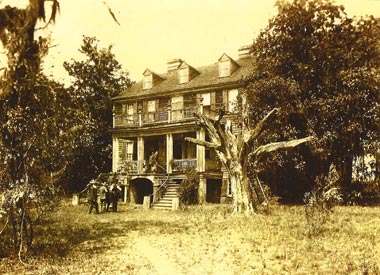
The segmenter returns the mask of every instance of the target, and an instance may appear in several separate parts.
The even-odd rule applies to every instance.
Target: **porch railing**
[[[178,171],[192,167],[196,167],[197,165],[197,160],[195,159],[174,159],[173,162],[173,171]]]

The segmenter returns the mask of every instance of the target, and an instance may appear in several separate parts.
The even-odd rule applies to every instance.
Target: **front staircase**
[[[166,189],[163,194],[161,199],[160,199],[154,203],[153,202],[152,208],[155,209],[162,209],[171,210],[172,208],[172,200],[175,198],[179,198],[178,192],[179,186],[179,184],[174,183],[170,181],[169,180],[166,186]]]

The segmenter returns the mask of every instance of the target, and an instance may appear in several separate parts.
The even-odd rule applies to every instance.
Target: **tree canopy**
[[[380,41],[380,20],[371,16],[360,18],[348,18],[343,6],[339,6],[328,0],[294,0],[294,1],[277,1],[278,14],[270,20],[268,25],[254,41],[252,52],[256,59],[257,69],[247,81],[247,91],[253,120],[258,120],[259,114],[274,107],[281,108],[281,114],[277,126],[286,126],[282,132],[268,131],[262,138],[280,140],[309,135],[317,136],[317,143],[312,154],[303,154],[302,158],[311,170],[326,172],[330,163],[334,163],[340,172],[343,184],[349,185],[351,181],[352,158],[356,155],[363,154],[364,149],[375,142],[379,137],[380,113]],[[324,163],[319,171],[319,165],[315,161],[316,156],[319,164]]]
[[[112,137],[110,131],[112,127],[113,116],[112,115],[112,103],[111,99],[123,90],[129,87],[131,83],[127,72],[123,70],[122,65],[117,61],[116,57],[112,52],[112,44],[106,48],[100,48],[98,40],[94,37],[88,37],[84,36],[82,45],[79,50],[86,58],[82,61],[73,60],[70,62],[64,62],[64,67],[73,80],[69,90],[76,95],[81,111],[87,115],[89,119],[83,126],[83,133],[75,146],[77,147],[74,164],[67,175],[69,182],[78,186],[71,186],[77,189],[82,187],[80,184],[88,183],[90,179],[96,177],[99,173],[111,171]]]

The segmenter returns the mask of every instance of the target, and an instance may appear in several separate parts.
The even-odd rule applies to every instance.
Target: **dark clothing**
[[[93,208],[95,207],[95,210],[98,215],[99,213],[99,209],[97,199],[97,193],[98,191],[96,186],[95,185],[91,185],[89,188],[89,201],[90,205],[89,214],[91,214]]]
[[[110,197],[112,204],[112,208],[113,212],[117,212],[117,207],[119,195],[119,193],[121,190],[121,189],[117,184],[113,184],[110,189]]]

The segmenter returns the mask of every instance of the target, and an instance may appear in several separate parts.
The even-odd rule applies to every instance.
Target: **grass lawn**
[[[230,216],[230,205],[213,205],[197,206],[174,212],[155,210],[144,211],[141,207],[121,205],[118,213],[87,214],[88,209],[87,205],[71,206],[69,201],[64,201],[58,212],[54,213],[46,224],[36,227],[34,254],[30,257],[25,265],[16,260],[0,259],[0,274],[34,274],[43,275],[66,274],[155,274],[192,274],[356,274],[380,274],[380,207],[337,207],[329,220],[318,235],[309,237],[303,206],[276,206],[270,215],[256,215],[247,218],[243,216]]]

